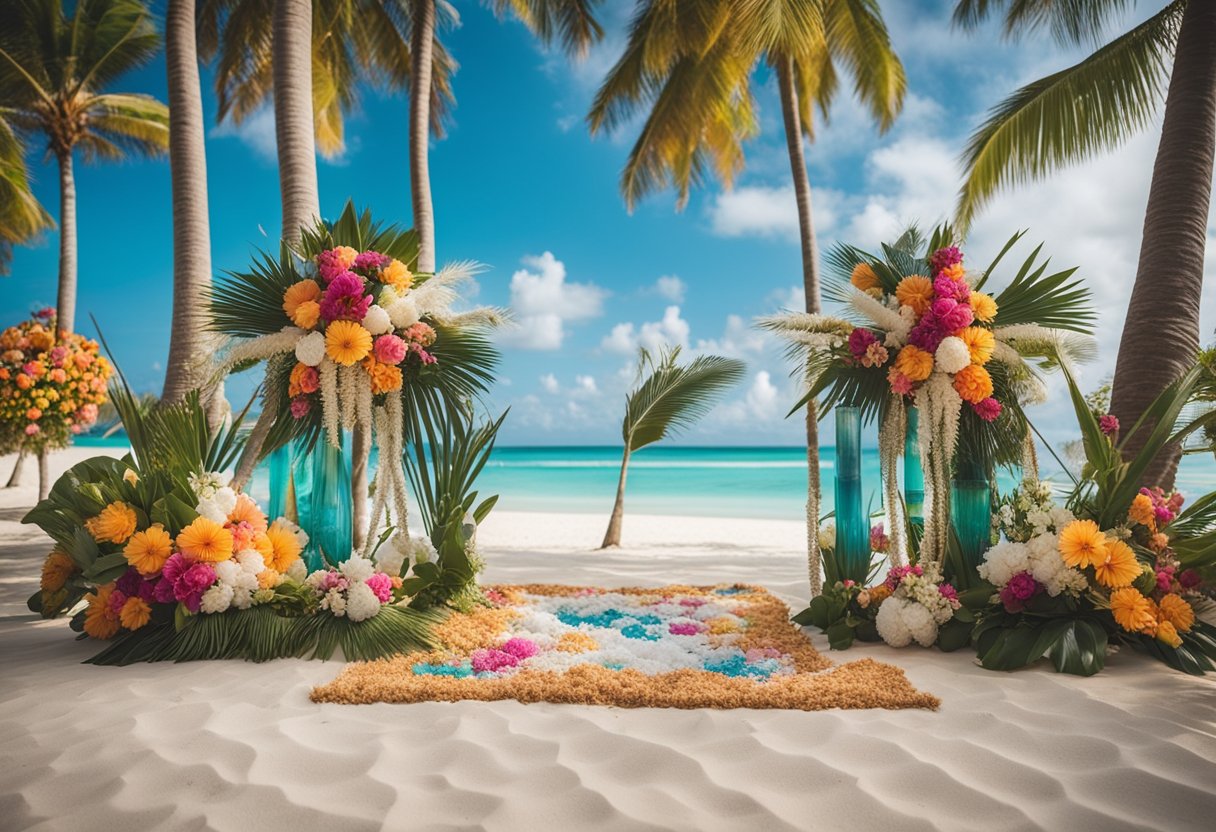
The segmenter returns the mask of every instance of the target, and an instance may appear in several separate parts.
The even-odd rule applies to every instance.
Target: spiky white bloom
[[[353,584],[365,581],[375,573],[375,567],[372,561],[359,555],[353,555],[340,565],[338,570]]]
[[[393,326],[389,315],[386,309],[376,304],[372,304],[368,309],[362,322],[364,328],[368,330],[371,335],[375,336],[385,334],[391,331]]]
[[[818,535],[818,542],[820,549],[827,550],[834,550],[836,545],[836,529],[835,524],[830,522],[822,525],[819,530]]]
[[[946,373],[953,374],[958,372],[971,363],[970,351],[967,345],[962,339],[955,336],[949,336],[943,339],[935,353],[935,367]]]
[[[307,566],[303,558],[297,558],[288,568],[286,575],[292,580],[298,583],[305,581],[307,577]]]
[[[264,558],[262,554],[256,550],[250,549],[242,551],[236,555],[236,559],[242,570],[247,573],[255,575],[261,572],[266,568]]]
[[[326,356],[325,336],[320,332],[314,331],[299,339],[295,345],[295,355],[298,361],[310,367],[316,367],[320,365]]]
[[[405,329],[420,321],[419,311],[416,301],[411,296],[394,300],[387,309],[392,325],[396,329]]]
[[[345,430],[353,430],[357,425],[358,414],[357,403],[359,399],[361,386],[370,390],[366,374],[357,364],[349,367],[343,366],[338,367],[338,408],[342,426]]]
[[[849,303],[856,311],[870,319],[879,329],[905,339],[913,323],[907,319],[900,313],[886,307],[883,303],[871,296],[861,291],[854,291],[849,298]]]
[[[363,621],[375,616],[380,612],[381,602],[369,586],[365,583],[356,583],[347,590],[345,610],[347,617],[352,621]]]
[[[340,446],[340,440],[338,378],[337,365],[326,357],[319,365],[320,387],[323,421],[329,441],[335,447]]]
[[[224,583],[216,583],[203,593],[200,603],[200,610],[206,614],[221,613],[227,610],[233,601],[234,593],[233,587]]]
[[[277,332],[238,342],[228,350],[219,366],[220,373],[225,373],[234,367],[247,362],[262,360],[277,355],[291,352],[305,331],[295,326],[287,325]]]

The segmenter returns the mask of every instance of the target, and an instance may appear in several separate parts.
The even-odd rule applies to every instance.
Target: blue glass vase
[[[960,462],[957,466],[956,473],[951,485],[951,521],[959,542],[963,565],[967,569],[969,577],[982,561],[984,554],[990,545],[991,533],[991,484],[982,466],[972,462]]]
[[[904,450],[904,492],[906,512],[909,521],[923,525],[924,509],[924,473],[921,458],[918,434],[919,414],[917,408],[910,406],[907,410],[907,426]]]
[[[288,496],[291,488],[291,473],[293,452],[292,443],[288,443],[281,446],[271,453],[267,459],[266,464],[268,470],[269,490],[269,498],[267,504],[267,516],[272,519],[287,515]]]
[[[835,409],[836,441],[835,496],[836,536],[836,557],[840,579],[851,579],[859,583],[864,582],[868,575],[871,557],[869,534],[869,521],[863,506],[861,467],[861,416],[859,407],[841,406]]]
[[[325,564],[335,564],[343,562],[351,556],[353,524],[351,499],[350,436],[344,431],[340,436],[340,447],[335,447],[323,436],[317,441],[311,453],[311,489],[309,518],[309,569],[321,568]]]

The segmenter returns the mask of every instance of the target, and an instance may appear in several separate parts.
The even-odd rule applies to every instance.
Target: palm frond
[[[882,133],[889,129],[901,111],[906,90],[906,76],[902,63],[894,50],[877,0],[829,0],[825,5],[826,42],[834,57],[846,67],[854,79],[854,93],[867,108]]]
[[[1089,333],[1096,318],[1090,304],[1091,292],[1081,280],[1070,280],[1077,269],[1072,268],[1047,275],[1050,259],[1037,263],[1041,248],[1041,243],[1028,256],[1010,284],[995,297],[998,308],[998,321],[1002,327],[1029,324],[1084,333]]]
[[[622,423],[622,435],[628,449],[632,452],[689,427],[709,412],[720,397],[743,378],[746,366],[741,361],[718,356],[699,356],[685,365],[677,364],[680,349],[673,348],[653,357],[643,349],[640,363],[646,378],[627,396],[625,416]]]
[[[557,41],[565,52],[577,56],[585,55],[590,46],[602,39],[604,31],[593,14],[601,0],[492,0],[492,7],[499,18],[503,18],[509,9],[545,46]]]
[[[966,29],[975,29],[990,17],[1004,12],[1003,29],[1006,37],[1017,38],[1030,35],[1040,29],[1047,29],[1055,40],[1062,45],[1098,43],[1107,23],[1134,4],[1133,0],[958,0],[953,15],[954,25]]]

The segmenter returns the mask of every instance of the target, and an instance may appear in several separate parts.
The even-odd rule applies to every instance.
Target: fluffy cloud
[[[696,346],[697,351],[738,358],[754,355],[763,351],[767,341],[765,334],[752,326],[739,315],[729,314],[727,318],[724,334],[720,339],[698,339]]]
[[[624,354],[633,354],[640,346],[654,352],[665,346],[688,346],[690,331],[689,323],[681,317],[679,305],[669,305],[660,321],[644,323],[638,328],[632,322],[618,323],[601,342],[601,348],[607,351]]]
[[[552,373],[548,373],[540,377],[539,381],[542,389],[549,394],[556,394],[560,391],[560,386],[556,376]]]
[[[555,350],[560,348],[566,335],[566,324],[598,317],[602,311],[602,303],[608,292],[591,283],[568,283],[565,264],[547,251],[538,257],[530,256],[522,258],[524,265],[531,268],[520,269],[513,274],[510,286],[511,304],[518,326],[503,333],[503,340],[519,348],[539,350]]]
[[[265,161],[277,162],[277,146],[274,111],[272,106],[264,106],[250,115],[239,124],[234,123],[230,118],[211,128],[210,135],[215,138],[235,137],[255,152],[258,157]]]
[[[687,286],[685,282],[677,276],[673,275],[666,275],[658,278],[654,287],[654,291],[661,296],[674,303],[682,303],[686,294]]]

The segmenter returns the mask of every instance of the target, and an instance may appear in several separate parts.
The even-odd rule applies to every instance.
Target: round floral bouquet
[[[0,332],[0,427],[0,446],[11,449],[24,447],[36,449],[65,447],[71,441],[71,437],[91,427],[96,421],[100,405],[106,401],[106,389],[112,370],[107,360],[99,354],[98,343],[76,334],[55,332],[55,310],[44,307],[29,320]]]
[[[890,595],[881,602],[875,620],[878,634],[888,644],[895,647],[905,647],[914,640],[922,646],[929,647],[937,642],[940,627],[950,621],[961,606],[954,586],[942,580],[935,567],[915,565],[891,568],[884,584]]]
[[[825,523],[819,528],[818,545],[823,555],[828,581],[822,593],[813,598],[809,606],[792,618],[796,624],[816,626],[826,634],[831,649],[848,649],[854,640],[876,641],[880,638],[874,621],[882,603],[891,593],[891,588],[885,582],[868,587],[851,579],[839,579],[840,571],[835,562],[836,530],[834,523]],[[881,522],[871,527],[870,546],[874,560],[871,565],[871,578],[889,550],[890,540]]]

